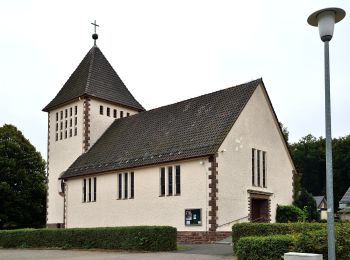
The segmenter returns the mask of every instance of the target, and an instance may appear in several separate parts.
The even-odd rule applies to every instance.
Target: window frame
[[[164,190],[166,189],[165,184],[165,178],[166,172],[165,167],[161,167],[160,170],[160,179],[159,177],[160,181],[159,192],[159,196],[165,196],[166,191]]]
[[[181,195],[181,166],[179,165],[175,165],[175,195],[177,196]]]

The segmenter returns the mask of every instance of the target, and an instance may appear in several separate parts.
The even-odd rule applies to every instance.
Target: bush
[[[260,236],[281,235],[285,235],[299,233],[314,230],[325,229],[327,225],[320,223],[240,223],[232,226],[232,243],[236,243],[240,238],[250,236]]]
[[[317,212],[317,207],[316,202],[311,193],[308,192],[304,189],[302,189],[298,197],[295,201],[294,204],[305,212],[306,218],[306,220],[310,222],[313,221],[319,221],[320,217],[318,210]]]
[[[291,235],[277,235],[279,236],[259,237],[244,237],[240,239],[237,244],[235,252],[239,260],[280,260],[285,253],[291,251],[295,242],[295,238]]]
[[[297,207],[296,206],[288,205],[285,206],[277,205],[276,216],[276,222],[282,223],[295,222],[301,222],[305,220],[306,216],[304,212],[304,211]]]
[[[165,251],[176,250],[176,236],[177,232],[176,228],[165,226],[136,226],[134,227],[122,227],[100,228],[83,228],[61,229],[34,229],[6,230],[0,231],[0,247],[5,248],[90,248],[113,249],[151,251]]]
[[[327,241],[327,230],[318,230],[320,231],[304,232],[302,233],[297,240],[295,246],[294,251],[299,252],[310,252],[314,253],[323,254],[324,259],[327,259],[328,246]],[[337,259],[342,260],[348,260],[350,255],[350,225],[346,224],[341,224],[336,226],[335,232],[336,238],[336,255]]]

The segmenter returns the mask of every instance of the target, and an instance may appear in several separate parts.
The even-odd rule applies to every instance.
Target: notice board
[[[202,214],[201,209],[185,209],[185,224],[186,226],[197,225],[202,225]]]

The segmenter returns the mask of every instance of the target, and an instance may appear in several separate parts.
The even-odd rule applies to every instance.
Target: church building
[[[132,95],[96,44],[89,51],[55,97],[43,110],[48,113],[48,165],[47,226],[57,228],[127,226],[142,225],[167,225],[176,227],[179,232],[217,233],[230,231],[233,224],[246,221],[259,222],[274,222],[277,204],[287,205],[292,203],[294,166],[274,110],[262,79],[257,80],[147,111]]]

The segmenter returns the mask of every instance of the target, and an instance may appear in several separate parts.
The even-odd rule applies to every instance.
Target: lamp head
[[[330,41],[332,38],[334,30],[334,24],[340,21],[344,18],[346,13],[343,9],[337,8],[325,8],[327,9],[322,9],[311,14],[308,18],[308,23],[313,26],[317,26],[319,28],[319,32],[321,40],[325,42],[326,41]]]

